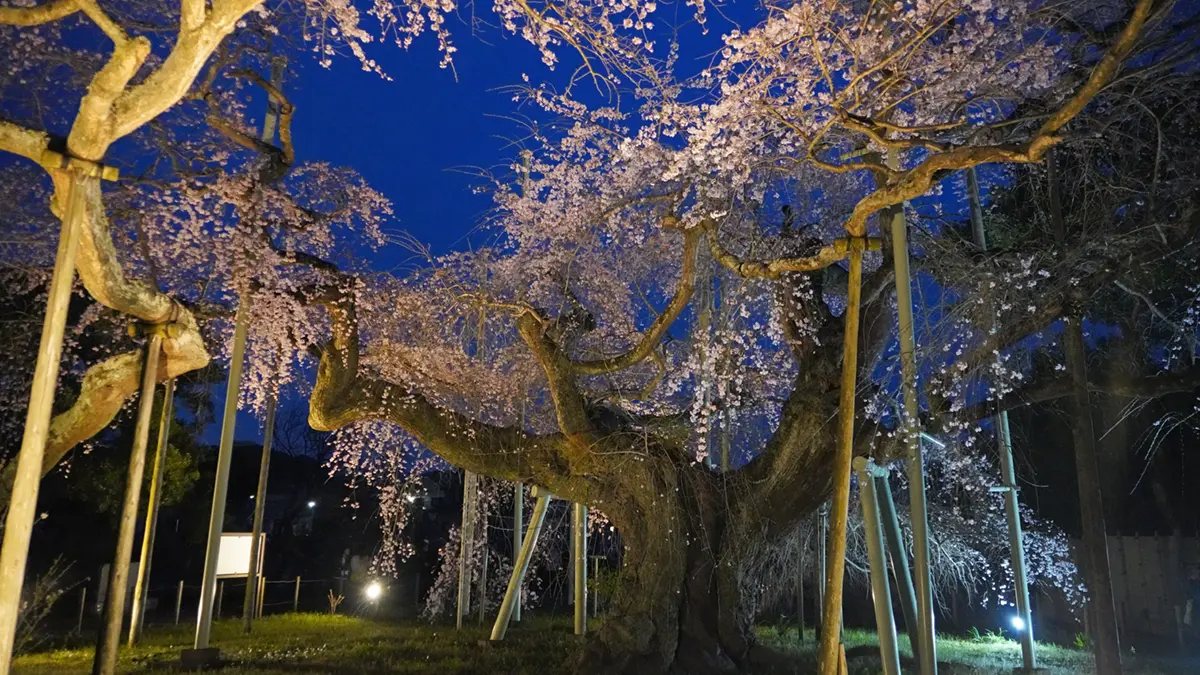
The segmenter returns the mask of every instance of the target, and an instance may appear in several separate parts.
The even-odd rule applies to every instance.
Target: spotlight
[[[367,585],[365,590],[365,594],[368,600],[374,601],[380,598],[383,590],[381,585],[378,581],[374,581]]]
[[[309,501],[308,500],[307,505],[309,509],[313,509],[316,505],[316,501]]]
[[[1023,618],[1019,616],[1011,616],[1010,622],[1013,629],[1017,631],[1024,631],[1026,628],[1026,624]]]

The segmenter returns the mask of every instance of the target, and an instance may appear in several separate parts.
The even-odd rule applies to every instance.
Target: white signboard
[[[223,533],[221,536],[216,571],[217,578],[247,577],[249,573],[250,566],[252,533]],[[261,577],[265,548],[265,533],[260,535],[259,544],[258,573]]]

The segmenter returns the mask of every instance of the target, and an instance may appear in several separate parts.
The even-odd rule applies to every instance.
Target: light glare
[[[1013,628],[1017,631],[1021,631],[1025,630],[1026,626],[1025,622],[1022,617],[1018,616],[1013,616],[1010,621]]]
[[[370,583],[365,590],[366,597],[373,601],[379,599],[382,594],[382,587],[379,582],[375,581]]]

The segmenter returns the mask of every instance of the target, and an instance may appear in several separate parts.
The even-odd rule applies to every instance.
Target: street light
[[[378,581],[373,581],[365,588],[365,594],[368,600],[375,601],[381,597],[383,589],[381,585]]]

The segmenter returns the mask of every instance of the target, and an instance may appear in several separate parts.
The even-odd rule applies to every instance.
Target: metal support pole
[[[143,630],[149,579],[161,497],[162,483],[171,423],[173,419],[174,378],[166,381],[159,425],[159,430],[146,516],[137,579],[135,586],[128,643],[132,647],[137,643]]]
[[[805,610],[805,598],[804,583],[806,562],[807,540],[801,542],[799,554],[798,568],[796,580],[796,600],[798,632],[798,640],[803,643],[805,636],[806,623]]]
[[[112,675],[115,671],[126,596],[127,582],[136,529],[140,498],[142,490],[145,459],[154,400],[154,392],[158,371],[158,365],[164,330],[156,326],[149,339],[143,370],[139,405],[129,463],[126,487],[119,524],[117,543],[109,579],[109,591],[106,596],[92,669],[93,675]]]
[[[252,604],[259,593],[260,578],[258,573],[262,563],[260,559],[262,529],[267,498],[267,489],[277,403],[275,395],[271,394],[266,404],[266,415],[257,489],[256,491],[252,530],[250,563],[243,605],[243,631],[247,634],[251,633],[253,620]]]
[[[839,664],[843,587],[855,419],[858,335],[860,308],[863,252],[866,247],[866,237],[852,237],[848,239],[849,262],[848,295],[844,318],[844,340],[840,397],[839,440],[833,465],[833,493],[831,515],[831,547],[825,582],[826,586],[822,617],[822,628],[818,653],[820,675],[837,675]]]
[[[30,541],[36,513],[37,499],[62,351],[62,344],[75,271],[75,262],[81,230],[80,220],[84,204],[84,178],[72,172],[65,216],[58,244],[54,269],[50,284],[23,435],[10,496],[0,555],[0,673],[9,673],[20,609],[21,595]]]
[[[517,605],[525,575],[544,522],[546,513],[552,497],[549,493],[533,488],[536,499],[535,506],[510,578],[503,601],[490,636],[491,641],[499,641],[504,639],[510,620]]]
[[[920,441],[919,406],[917,395],[917,373],[907,230],[902,206],[894,209],[891,222],[891,240],[896,283],[900,361],[902,369],[903,409],[902,431],[906,448],[910,503],[910,520],[913,533],[915,580],[919,626],[919,645],[915,647],[919,657],[919,671],[921,675],[936,675],[937,671],[932,579],[929,557],[928,522],[922,449]],[[889,153],[889,164],[896,165],[895,153]]]
[[[463,502],[460,532],[459,573],[456,624],[456,628],[461,630],[463,626],[463,617],[470,611],[470,571],[469,560],[472,554],[475,525],[475,508],[477,493],[477,477],[473,472],[464,471]]]
[[[1023,546],[1023,537],[1012,452],[1011,436],[1007,412],[1002,412],[996,419],[1001,447],[1001,463],[1002,479],[1005,487],[1004,500],[1009,529],[1009,540],[1013,566],[1017,609],[1024,626],[1020,632],[1024,670],[1033,670],[1037,668],[1037,664],[1024,551]]]
[[[182,603],[184,588],[184,581],[180,580],[178,584],[174,616],[174,624],[178,625],[180,621]]]
[[[875,487],[881,518],[881,525],[891,560],[893,573],[897,586],[897,593],[914,657],[920,663],[920,649],[919,626],[916,598],[912,579],[908,565],[908,558],[899,524],[891,489],[887,477],[877,477]]]
[[[573,506],[573,549],[575,586],[574,591],[574,631],[576,635],[584,635],[587,631],[587,563],[586,559],[587,545],[587,506],[576,502]]]
[[[866,458],[860,457],[854,460],[858,478],[860,499],[870,572],[870,576],[883,675],[900,675],[899,655],[884,548],[883,535],[881,531],[874,476],[879,469]]]
[[[214,615],[215,620],[219,620],[222,614],[222,609],[224,590],[225,585],[224,580],[219,580],[217,583],[216,605]]]
[[[1000,411],[995,420],[999,445],[1002,484],[1006,487],[1004,498],[1009,532],[1010,554],[1013,566],[1016,600],[1018,611],[1024,623],[1024,629],[1021,633],[1023,668],[1031,670],[1037,667],[1033,627],[1031,616],[1021,523],[1012,452],[1012,445],[1007,411]],[[981,251],[986,251],[988,247],[984,228],[978,182],[975,167],[967,169],[968,197],[974,242]]]
[[[250,300],[245,293],[240,299],[235,321],[235,328],[219,445],[218,456],[203,575],[200,594],[194,649],[200,650],[209,648],[214,601],[217,595],[216,565],[224,519],[235,426],[248,325]]]
[[[592,577],[593,581],[593,588],[590,601],[591,615],[594,618],[598,616],[599,598],[599,589],[597,584],[599,579],[600,562],[605,556],[594,556],[590,556],[593,561]]]
[[[295,584],[293,602],[293,613],[298,612],[298,607],[300,591],[301,581],[301,576],[297,576],[295,580]]]
[[[514,525],[513,544],[514,568],[522,547],[524,510],[524,485],[517,482],[514,489]],[[517,594],[512,612],[512,620],[519,622],[521,618],[521,601],[520,594]]]

